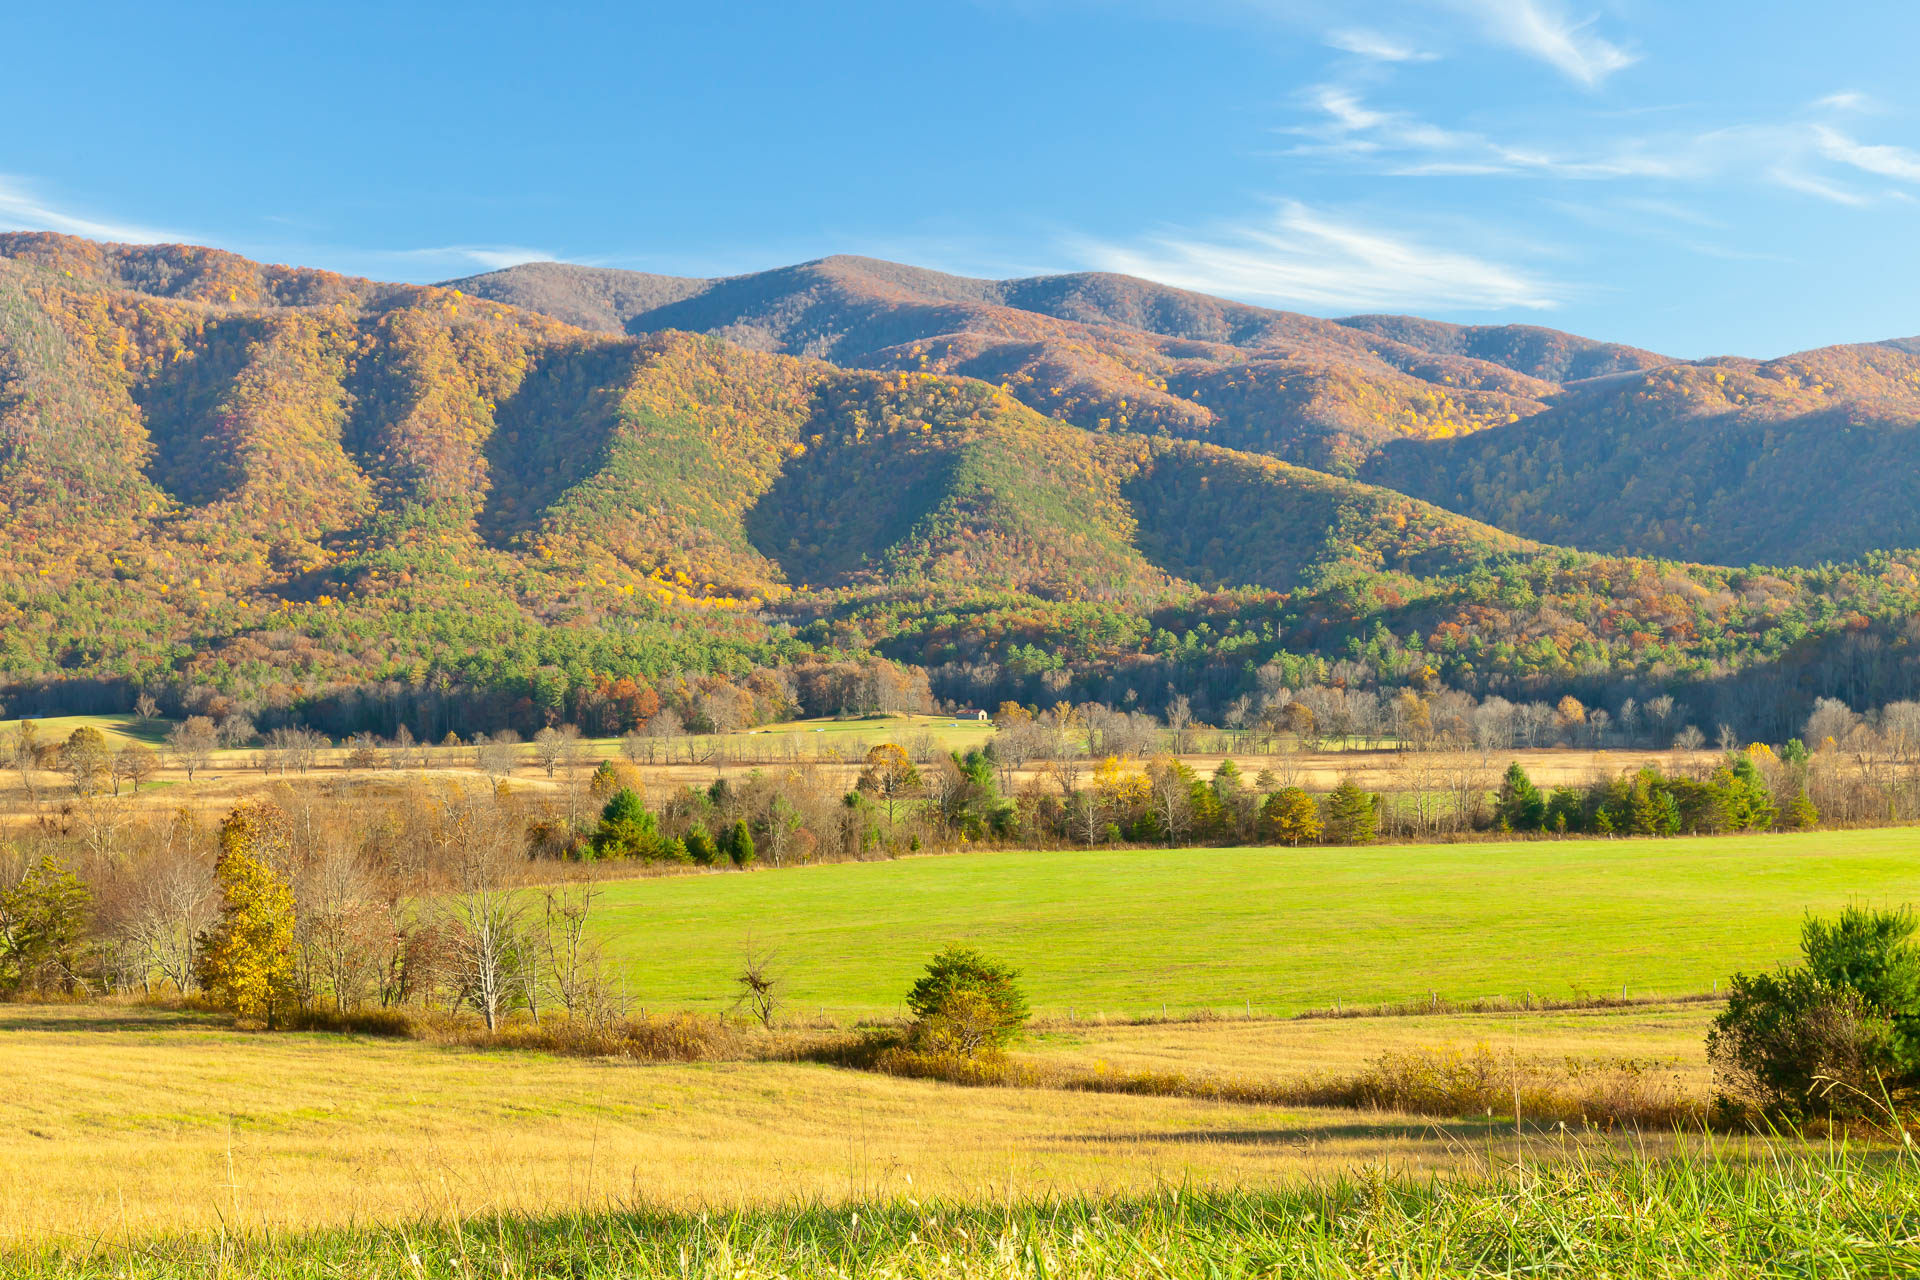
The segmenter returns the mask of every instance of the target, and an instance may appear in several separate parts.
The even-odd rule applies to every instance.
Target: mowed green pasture
[[[1201,1008],[1281,1014],[1329,1005],[1419,998],[1595,994],[1678,994],[1705,991],[1736,970],[1761,968],[1794,955],[1805,910],[1829,911],[1855,899],[1877,904],[1920,901],[1920,829],[1660,840],[1583,840],[1347,848],[982,853],[607,883],[597,923],[635,998],[651,1008],[725,1006],[747,937],[778,950],[796,1012],[893,1014],[924,959],[945,942],[966,942],[1019,965],[1037,1010],[1053,1014],[1145,1014]]]

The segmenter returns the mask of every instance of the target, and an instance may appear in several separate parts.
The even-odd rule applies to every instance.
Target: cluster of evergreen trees
[[[1668,776],[1652,765],[1582,787],[1560,787],[1547,794],[1534,785],[1518,761],[1507,769],[1494,805],[1494,825],[1502,832],[1654,836],[1813,828],[1819,817],[1801,782],[1781,804],[1749,753],[1734,753],[1707,778]]]

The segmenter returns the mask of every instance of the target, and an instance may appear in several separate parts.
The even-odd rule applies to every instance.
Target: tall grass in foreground
[[[1611,1158],[1574,1148],[1564,1160],[1548,1147],[1484,1177],[1411,1178],[1369,1173],[1272,1191],[1169,1191],[1144,1198],[993,1202],[903,1201],[694,1215],[648,1211],[470,1219],[461,1223],[356,1228],[310,1234],[104,1244],[90,1252],[41,1252],[0,1259],[0,1276],[146,1280],[228,1277],[305,1280],[327,1277],[837,1277],[844,1276],[1032,1278],[1077,1276],[1474,1277],[1486,1276],[1645,1277],[1920,1276],[1920,1167],[1910,1149],[1875,1152],[1835,1145],[1819,1149],[1779,1146],[1743,1153],[1707,1147],[1680,1159]]]

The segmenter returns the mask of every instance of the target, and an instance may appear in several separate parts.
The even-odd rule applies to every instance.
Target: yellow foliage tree
[[[1295,847],[1316,842],[1322,835],[1322,823],[1315,801],[1300,787],[1287,787],[1265,799],[1261,810],[1259,828],[1262,838]]]
[[[1109,807],[1125,812],[1145,804],[1149,793],[1148,780],[1144,774],[1130,767],[1131,762],[1120,757],[1108,756],[1094,769],[1093,784],[1096,792]]]
[[[272,805],[251,805],[235,810],[222,825],[215,877],[222,899],[220,920],[198,938],[196,965],[198,979],[214,999],[244,1020],[261,1020],[272,1030],[278,1012],[294,1000],[294,899],[290,887],[274,873],[266,846],[286,826],[285,815]]]

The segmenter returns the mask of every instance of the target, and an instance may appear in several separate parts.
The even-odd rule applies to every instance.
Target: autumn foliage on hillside
[[[355,698],[473,694],[517,724],[557,708],[664,705],[736,719],[797,706],[768,671],[889,659],[923,670],[940,696],[982,702],[1090,696],[1163,702],[1179,690],[1221,706],[1270,665],[1325,683],[1448,683],[1485,690],[1622,679],[1653,687],[1772,671],[1810,697],[1808,672],[1876,636],[1893,652],[1920,595],[1911,557],[1879,555],[1831,569],[1744,570],[1573,552],[1518,536],[1536,523],[1599,540],[1607,484],[1627,494],[1623,519],[1689,484],[1689,520],[1666,537],[1703,537],[1702,496],[1770,481],[1806,497],[1821,479],[1789,456],[1815,432],[1861,442],[1884,474],[1861,482],[1865,496],[1905,493],[1891,429],[1853,427],[1840,387],[1872,387],[1883,404],[1920,407],[1915,357],[1896,345],[1751,364],[1646,367],[1656,358],[1540,332],[1322,322],[1103,277],[995,284],[844,261],[702,292],[665,280],[595,296],[698,319],[734,314],[733,335],[597,333],[457,289],[376,284],[180,246],[113,247],[49,236],[5,236],[0,247],[0,692],[12,707],[117,709],[143,691],[199,691],[296,716],[319,706],[350,722]],[[1338,469],[1409,466],[1407,448],[1470,461],[1475,440],[1544,440],[1494,528],[1399,492],[1274,457],[1308,454]],[[1615,450],[1644,422],[1683,403],[1699,410],[1673,466],[1625,479]],[[1537,375],[1596,369],[1606,376],[1567,399]],[[859,370],[766,348],[798,346],[837,360],[865,350],[888,368]],[[1712,527],[1755,538],[1785,521],[1730,513]],[[1721,437],[1765,445],[1714,462]]]

